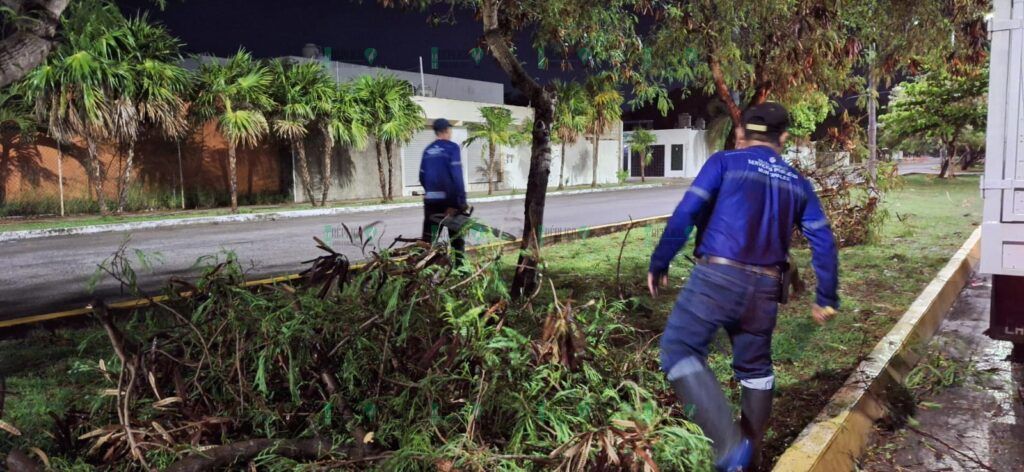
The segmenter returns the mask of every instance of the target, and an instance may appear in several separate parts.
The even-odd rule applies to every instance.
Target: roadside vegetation
[[[307,285],[278,287],[255,293],[238,288],[240,270],[222,254],[196,284],[173,283],[199,295],[129,316],[99,316],[93,328],[44,330],[0,344],[7,385],[2,420],[21,435],[0,432],[1,447],[27,451],[37,446],[58,469],[114,462],[185,467],[197,446],[236,444],[230,448],[206,450],[239,452],[238,441],[269,438],[286,441],[244,458],[266,469],[292,469],[299,462],[354,469],[405,470],[533,470],[642,467],[650,460],[662,470],[705,470],[707,455],[701,433],[685,420],[658,369],[656,341],[674,297],[648,298],[643,283],[650,251],[661,230],[657,227],[553,246],[545,252],[543,288],[527,304],[510,299],[505,279],[516,256],[479,255],[469,267],[452,270],[444,253],[406,248],[412,259],[401,261],[394,252],[379,258],[365,272],[349,274],[347,260],[329,253],[311,265]],[[874,242],[841,250],[843,311],[828,327],[817,327],[809,317],[811,297],[804,294],[782,309],[774,343],[779,400],[767,441],[770,457],[776,457],[811,419],[978,223],[977,179],[966,177],[949,182],[914,176],[884,204],[889,213]],[[106,263],[108,272],[130,285],[130,265],[145,271],[136,254],[126,251]],[[716,341],[709,362],[725,384],[731,383],[728,340]],[[671,272],[674,288],[680,287],[691,267],[680,257]],[[801,269],[809,266],[809,251],[799,248],[794,254]],[[134,433],[134,446],[124,433],[126,422]],[[800,271],[812,288],[811,270]]]

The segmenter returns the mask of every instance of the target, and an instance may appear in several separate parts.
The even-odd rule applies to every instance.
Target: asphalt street
[[[197,273],[197,261],[207,256],[224,256],[228,251],[235,252],[250,278],[294,273],[304,268],[302,262],[323,254],[315,246],[313,236],[319,237],[354,260],[365,258],[359,248],[350,243],[341,224],[353,229],[379,221],[375,228],[377,239],[387,246],[398,236],[419,237],[424,212],[419,208],[405,208],[386,211],[268,221],[168,227],[135,231],[59,236],[0,243],[0,259],[5,267],[0,274],[0,320],[84,306],[97,296],[111,302],[123,297],[116,281],[104,277],[90,293],[88,285],[99,264],[112,256],[126,239],[131,252],[139,250],[155,261],[150,271],[137,266],[139,286],[148,291],[158,291],[170,276],[190,277]],[[545,232],[552,232],[668,214],[682,197],[685,187],[676,185],[663,187],[548,197],[545,213]],[[520,234],[523,223],[523,199],[477,204],[474,216],[482,222],[513,234]]]

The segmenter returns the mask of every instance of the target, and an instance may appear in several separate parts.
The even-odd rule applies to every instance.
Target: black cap
[[[443,118],[439,118],[433,121],[433,128],[436,134],[444,131],[452,127],[449,121]]]
[[[790,124],[789,112],[781,104],[771,102],[761,104],[752,106],[744,112],[743,117],[744,129],[751,132],[762,133],[770,135],[777,135],[781,134],[787,130]]]

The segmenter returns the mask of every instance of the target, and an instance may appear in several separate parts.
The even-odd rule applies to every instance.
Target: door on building
[[[650,177],[665,177],[665,145],[654,145],[650,147],[651,155],[651,162],[644,170],[645,176]],[[640,156],[638,153],[633,153],[631,157],[630,165],[632,177],[641,177]]]
[[[671,149],[670,170],[674,172],[680,172],[684,171],[684,146],[680,144],[671,145]]]

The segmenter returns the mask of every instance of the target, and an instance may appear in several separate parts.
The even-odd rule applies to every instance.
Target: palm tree
[[[312,206],[316,205],[305,147],[305,140],[314,121],[327,115],[332,107],[335,94],[335,87],[333,79],[325,73],[322,65],[317,62],[292,63],[275,59],[270,68],[273,78],[271,90],[275,106],[271,122],[274,134],[290,146],[297,163],[301,182],[306,198]]]
[[[50,135],[59,141],[68,142],[79,137],[86,143],[85,168],[101,214],[109,214],[103,189],[104,171],[98,155],[101,142],[111,138],[116,121],[111,112],[113,105],[110,98],[130,85],[130,77],[126,69],[111,58],[111,53],[127,40],[124,28],[112,27],[113,22],[120,14],[112,4],[104,4],[96,7],[91,21],[65,25],[66,42],[47,58],[46,63],[30,72],[26,78],[25,87],[27,98],[35,104],[35,112],[41,122],[45,121]]]
[[[180,66],[180,42],[163,27],[149,23],[146,15],[124,21],[122,28],[125,32],[122,43],[111,50],[118,67],[126,71],[128,81],[120,96],[113,100],[112,114],[112,133],[126,154],[125,163],[119,181],[119,194],[117,212],[123,212],[127,203],[128,193],[131,187],[136,143],[141,136],[152,130],[158,131],[163,137],[173,140],[182,137],[187,131],[186,105],[182,97],[187,93],[190,83],[190,78],[186,70]]]
[[[561,145],[561,157],[558,189],[563,189],[565,182],[564,172],[567,155],[566,145],[571,142],[575,143],[586,130],[591,112],[588,108],[589,104],[586,94],[582,86],[576,82],[567,82],[555,81],[555,88],[557,99],[553,127],[554,135]]]
[[[375,138],[376,153],[380,186],[383,201],[393,200],[393,175],[394,169],[393,160],[394,148],[408,142],[424,125],[424,114],[422,108],[412,99],[413,89],[411,84],[392,75],[382,75],[377,77],[363,76],[355,82],[354,87],[357,98],[363,105],[369,125],[368,129]],[[386,153],[386,169],[383,157]]]
[[[596,187],[597,181],[598,155],[600,136],[609,131],[612,125],[621,119],[623,98],[616,88],[614,80],[608,73],[590,77],[584,85],[585,92],[589,102],[588,132],[592,134],[593,146],[593,172],[592,187]]]
[[[519,130],[513,127],[513,118],[510,110],[502,107],[481,107],[480,112],[484,120],[484,123],[468,123],[468,138],[463,142],[463,146],[468,146],[480,140],[486,141],[488,145],[488,158],[486,162],[486,173],[488,181],[488,195],[493,194],[495,180],[500,183],[503,179],[500,159],[497,153],[502,146],[510,146],[516,143]]]
[[[366,148],[369,132],[369,121],[366,110],[356,94],[353,83],[342,83],[335,88],[331,106],[323,119],[319,120],[319,124],[324,141],[324,145],[322,165],[322,188],[321,205],[325,207],[331,185],[332,177],[331,163],[335,144],[361,149]]]
[[[650,131],[642,128],[638,128],[632,132],[627,141],[631,152],[639,154],[641,180],[645,183],[645,167],[650,164],[653,157],[650,147],[657,141],[656,135]]]
[[[29,140],[34,136],[37,126],[31,105],[17,92],[15,85],[0,90],[0,206],[6,203],[6,184],[13,162],[11,149],[17,136],[22,142]]]
[[[236,151],[238,146],[255,147],[270,129],[264,113],[273,106],[268,92],[273,78],[268,68],[254,60],[248,52],[241,50],[225,62],[213,61],[202,64],[196,76],[196,96],[193,103],[193,111],[198,120],[203,123],[216,119],[218,130],[228,143],[229,175],[232,212],[237,212],[238,205],[237,190],[237,166]]]

